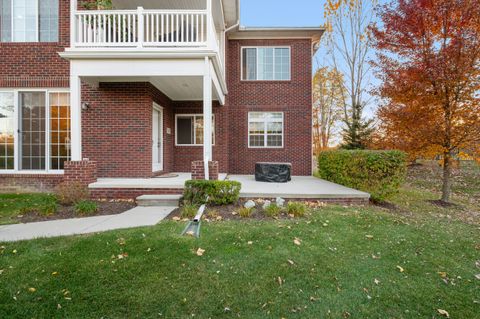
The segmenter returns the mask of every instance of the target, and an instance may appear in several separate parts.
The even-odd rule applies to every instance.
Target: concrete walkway
[[[93,233],[119,229],[123,229],[155,225],[169,215],[177,207],[136,207],[122,214],[114,215],[100,216],[60,220],[49,221],[21,224],[17,224],[0,226],[0,242],[7,242],[40,238],[44,238],[75,235]]]

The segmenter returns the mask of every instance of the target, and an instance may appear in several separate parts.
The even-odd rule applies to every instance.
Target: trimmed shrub
[[[91,201],[87,200],[83,200],[78,202],[75,204],[75,210],[76,214],[81,215],[91,215],[95,214],[98,210],[98,206],[96,202]]]
[[[60,204],[65,205],[71,205],[83,200],[87,200],[91,197],[87,186],[80,183],[69,183],[61,182],[55,189],[55,193],[58,200]]]
[[[373,200],[382,201],[397,193],[400,186],[405,181],[407,169],[407,156],[404,152],[398,151],[344,150],[322,151],[318,157],[318,173],[319,177],[328,181],[370,193]]]
[[[209,199],[207,204],[220,205],[227,205],[232,204],[238,201],[241,187],[241,183],[234,181],[218,181],[196,180],[190,180],[185,183],[184,195],[184,200],[192,204],[197,205],[205,204],[205,200],[208,196]]]
[[[307,206],[304,203],[300,202],[288,202],[287,207],[287,212],[289,215],[293,215],[295,217],[302,217],[306,214],[307,210]]]

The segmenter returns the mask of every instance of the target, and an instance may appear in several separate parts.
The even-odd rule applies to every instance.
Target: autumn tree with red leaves
[[[452,160],[456,154],[465,149],[474,149],[480,140],[480,0],[399,0],[378,8],[382,26],[372,27],[374,39],[373,45],[377,50],[377,59],[373,63],[382,82],[377,92],[384,102],[378,110],[383,142],[390,148],[400,148],[414,155],[431,152],[441,156],[443,163],[442,201],[450,202]]]

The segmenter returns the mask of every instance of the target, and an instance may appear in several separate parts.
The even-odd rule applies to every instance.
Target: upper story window
[[[290,80],[291,76],[291,55],[289,47],[244,47],[242,50],[242,80]]]
[[[59,8],[59,0],[0,0],[0,42],[58,42]]]

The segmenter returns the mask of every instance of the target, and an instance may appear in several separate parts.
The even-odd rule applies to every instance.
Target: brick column
[[[80,161],[71,161],[65,162],[64,173],[64,182],[69,183],[78,183],[82,184],[86,186],[97,181],[97,165],[95,161],[85,160]]]
[[[192,180],[201,180],[205,179],[205,176],[204,161],[193,161],[191,165]],[[210,161],[209,164],[209,179],[212,180],[218,180],[219,178],[219,165],[218,161]]]

